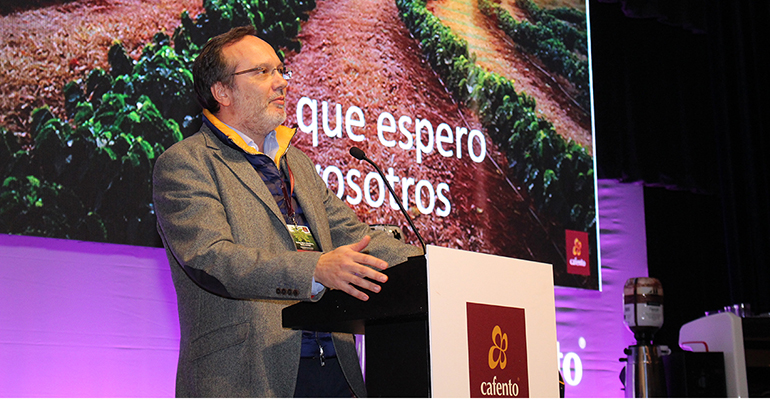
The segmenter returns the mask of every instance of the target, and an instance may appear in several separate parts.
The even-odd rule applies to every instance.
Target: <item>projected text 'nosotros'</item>
[[[422,164],[423,156],[435,152],[446,158],[468,159],[474,163],[480,163],[486,158],[487,146],[483,132],[465,127],[453,127],[442,121],[436,126],[427,119],[414,118],[404,115],[397,118],[386,111],[377,116],[377,140],[380,145],[390,148],[413,153],[416,164]],[[317,100],[303,97],[297,102],[296,115],[299,131],[312,135],[312,147],[317,147],[321,138],[326,137],[331,140],[343,138],[343,132],[353,142],[363,142],[368,139],[362,132],[367,123],[363,110],[355,105],[349,106],[343,115],[342,105],[336,103],[332,111],[328,102]],[[371,207],[378,208],[384,204],[387,191],[383,180],[376,172],[371,172],[364,177],[356,168],[344,171],[335,165],[324,166],[316,165],[317,169],[327,185],[336,178],[337,186],[336,195],[352,205],[357,205],[364,201]],[[401,192],[401,201],[407,209],[411,206],[410,197],[421,214],[434,214],[443,218],[451,213],[450,186],[447,182],[433,183],[425,179],[417,181],[412,177],[397,175],[392,167],[387,169],[386,178],[397,193]],[[394,199],[388,194],[391,208],[398,209]],[[354,193],[343,198],[346,186]]]

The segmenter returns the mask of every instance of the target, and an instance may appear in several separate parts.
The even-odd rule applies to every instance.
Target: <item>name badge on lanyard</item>
[[[289,173],[290,187],[291,193],[287,192],[286,185],[282,182],[282,190],[289,217],[293,223],[287,224],[287,228],[291,235],[298,251],[320,251],[320,248],[314,238],[308,226],[297,224],[295,212],[292,202],[292,198],[294,186],[294,177],[287,160],[286,164]]]
[[[295,243],[297,250],[302,251],[321,251],[315,240],[310,230],[307,226],[301,225],[287,224],[287,227]]]

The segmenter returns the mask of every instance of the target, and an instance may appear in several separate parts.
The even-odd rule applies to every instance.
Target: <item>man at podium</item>
[[[270,45],[257,37],[253,26],[237,28],[211,39],[200,52],[193,69],[196,96],[203,108],[203,126],[198,133],[170,147],[156,161],[153,180],[155,209],[160,235],[166,248],[178,299],[181,336],[176,387],[178,397],[339,397],[366,396],[365,388],[355,349],[353,336],[282,329],[280,310],[299,301],[316,301],[327,290],[341,290],[365,302],[369,296],[354,286],[376,293],[387,277],[378,271],[422,253],[419,247],[404,244],[361,222],[349,207],[328,190],[312,162],[303,152],[289,145],[295,131],[280,125],[286,119],[285,94],[291,74]]]

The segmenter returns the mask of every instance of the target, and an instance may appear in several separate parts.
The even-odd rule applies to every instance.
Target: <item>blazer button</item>
[[[276,288],[276,294],[280,295],[281,294],[281,290],[280,288]]]
[[[281,289],[281,293],[282,295],[286,295],[287,294],[287,290],[288,289],[285,288]]]
[[[294,289],[293,292],[293,294],[295,297],[299,295],[299,291],[296,289]]]

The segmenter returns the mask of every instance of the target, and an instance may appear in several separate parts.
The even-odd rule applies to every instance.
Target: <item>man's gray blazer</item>
[[[292,397],[294,392],[301,349],[301,332],[281,328],[281,309],[300,301],[310,301],[313,274],[320,252],[297,252],[277,204],[260,177],[241,152],[224,144],[205,125],[200,132],[172,146],[158,158],[154,172],[154,202],[159,231],[166,249],[177,294],[181,334],[176,393],[180,397]],[[303,152],[291,146],[281,160],[281,169],[286,173],[286,159],[295,178],[295,193],[312,231],[323,252],[357,242],[367,234],[373,237],[366,251],[394,266],[421,252],[419,247],[404,245],[380,232],[375,232],[358,220],[354,212],[328,189],[317,173],[313,163]],[[355,352],[353,335],[336,333],[333,338],[343,372],[357,396],[365,396],[365,388]]]

